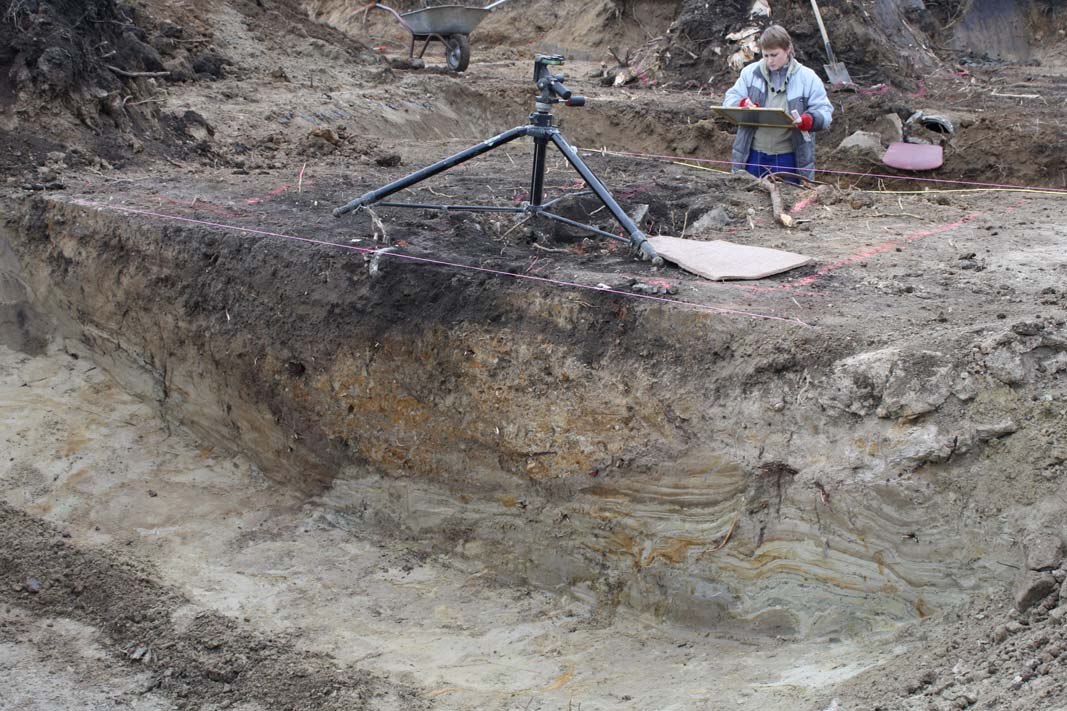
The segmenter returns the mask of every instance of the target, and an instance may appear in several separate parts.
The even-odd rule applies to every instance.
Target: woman
[[[772,25],[762,33],[759,44],[763,58],[745,67],[734,86],[725,94],[724,106],[781,108],[795,117],[794,128],[739,126],[733,147],[732,162],[734,172],[745,170],[758,177],[779,172],[801,176],[810,180],[814,180],[814,140],[810,133],[828,129],[832,121],[833,106],[829,101],[822,81],[814,71],[796,61],[791,36],[782,26]]]

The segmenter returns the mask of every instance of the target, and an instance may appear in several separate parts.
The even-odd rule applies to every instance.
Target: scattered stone
[[[1028,321],[1016,323],[1012,327],[1012,331],[1023,336],[1035,336],[1044,330],[1044,325],[1038,322]]]
[[[1050,534],[1038,534],[1027,540],[1024,545],[1026,550],[1026,567],[1032,571],[1051,571],[1058,568],[1064,557],[1064,549],[1062,540],[1058,535]]]
[[[137,35],[130,31],[125,31],[119,39],[118,43],[121,53],[127,61],[132,61],[134,66],[126,67],[131,69],[139,67],[152,72],[163,71],[163,60],[157,49],[139,39]]]
[[[1012,385],[1024,382],[1027,378],[1027,371],[1024,363],[1019,355],[1003,347],[985,358],[985,365],[990,375],[1006,385]]]
[[[215,133],[215,129],[202,115],[195,111],[191,110],[187,110],[180,116],[174,115],[170,115],[164,118],[176,122],[176,128],[192,139],[198,141],[207,141],[214,137]]]
[[[919,427],[911,428],[905,437],[900,440],[891,458],[893,464],[917,466],[929,462],[944,462],[951,456],[959,439],[943,435],[937,426],[932,424]]]
[[[892,370],[886,384],[881,404],[876,413],[879,417],[909,418],[935,410],[942,405],[951,393],[951,385],[953,381],[951,364],[945,363],[942,353],[927,351],[919,351],[908,355],[900,360]]]
[[[135,643],[126,648],[125,653],[131,660],[138,661],[144,664],[151,664],[157,661],[158,657],[154,651],[150,646]]]
[[[25,591],[34,594],[39,593],[43,588],[41,581],[35,578],[31,577],[26,579],[24,585],[22,586]]]
[[[908,694],[914,694],[931,685],[937,680],[937,674],[932,670],[927,670],[917,679],[909,683],[906,689]]]
[[[844,359],[834,364],[832,378],[825,404],[837,407],[857,415],[865,416],[879,404],[891,371],[901,356],[901,351],[894,347],[880,350],[862,353]]]
[[[300,151],[301,155],[322,156],[330,155],[338,151],[339,145],[338,143],[331,142],[331,138],[336,139],[336,135],[327,128],[328,135],[318,135],[314,132],[310,132],[308,136],[302,144]]]
[[[225,57],[213,52],[205,52],[194,59],[192,63],[192,68],[195,73],[204,76],[216,79],[223,77],[226,65],[232,65],[232,61]]]
[[[871,128],[873,132],[879,134],[882,144],[887,145],[903,140],[903,123],[899,116],[895,113],[887,113],[874,122]]]
[[[856,210],[873,207],[874,205],[874,200],[871,194],[864,192],[853,192],[848,199],[848,203],[851,208]]]
[[[374,160],[377,165],[383,167],[395,167],[401,165],[402,159],[399,153],[388,153],[377,156]]]
[[[196,73],[193,69],[188,57],[184,54],[178,56],[170,57],[165,60],[163,65],[165,71],[170,72],[167,77],[168,81],[177,83],[193,81],[196,77]]]
[[[341,142],[341,140],[333,130],[327,127],[320,127],[312,129],[309,133],[309,137],[320,139],[334,146],[338,146]]]
[[[1015,422],[1009,419],[1000,422],[976,426],[975,431],[975,438],[982,442],[1006,436],[1017,431],[1018,427]]]
[[[652,295],[658,295],[677,294],[677,286],[661,280],[655,280],[655,281],[635,282],[631,285],[631,291],[638,293]]]
[[[974,377],[966,371],[962,371],[957,374],[957,377],[952,387],[952,394],[962,401],[967,401],[976,397],[978,393],[978,387]]]
[[[643,204],[638,204],[633,207],[630,213],[630,217],[635,224],[640,225],[647,215],[649,210],[649,205],[642,203]]]
[[[704,213],[691,225],[690,230],[693,235],[701,235],[719,231],[731,222],[731,218],[727,212],[721,205]]]
[[[57,90],[66,89],[73,82],[75,73],[74,58],[68,50],[54,46],[44,50],[38,58],[36,65],[38,74],[42,80]]]
[[[425,63],[423,59],[416,57],[397,57],[389,60],[389,64],[391,68],[401,70],[419,70],[425,68]]]
[[[1019,612],[1024,612],[1040,602],[1057,589],[1057,582],[1051,574],[1033,571],[1026,571],[1019,579],[1016,584],[1014,593],[1015,607]]]
[[[158,26],[158,30],[161,36],[169,38],[179,38],[183,36],[184,31],[182,27],[168,20],[162,20]]]
[[[842,141],[837,150],[843,152],[848,152],[868,157],[874,160],[880,161],[885,151],[881,136],[877,133],[866,131],[857,131]]]

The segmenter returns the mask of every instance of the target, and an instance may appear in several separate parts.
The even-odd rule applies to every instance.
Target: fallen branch
[[[501,234],[499,238],[494,238],[498,241],[502,240],[509,234],[513,231],[533,218],[533,215],[530,215],[514,225],[502,234]]]
[[[1025,99],[1042,99],[1041,95],[1037,94],[1021,94],[999,93],[994,89],[990,94],[995,97]]]
[[[105,65],[109,70],[118,75],[130,78],[145,77],[152,77],[169,76],[172,72],[166,71],[149,72],[147,71],[133,72],[116,67],[109,64]]]
[[[902,217],[908,217],[920,220],[924,220],[929,219],[916,214],[905,212],[900,212],[898,213],[872,213],[869,217],[879,218]]]
[[[538,249],[549,252],[564,253],[568,250],[557,248],[552,248],[533,242],[532,246]]]
[[[130,106],[136,106],[148,103],[164,103],[165,99],[161,98],[157,98],[153,97],[134,102],[127,104]],[[132,98],[132,95],[125,98],[122,105],[126,105],[126,101],[128,98]]]
[[[795,220],[787,213],[783,210],[783,203],[779,189],[776,183],[769,178],[764,178],[759,181],[759,186],[769,193],[771,197],[773,215],[775,220],[784,226],[788,228],[795,226]]]

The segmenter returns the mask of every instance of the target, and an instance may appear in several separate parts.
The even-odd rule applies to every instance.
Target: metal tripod
[[[553,124],[552,104],[562,102],[570,106],[582,106],[586,102],[584,97],[574,95],[562,84],[563,76],[549,74],[545,65],[562,63],[562,56],[539,56],[535,63],[535,79],[541,92],[536,101],[536,111],[530,114],[529,124],[511,129],[361,196],[333,210],[334,216],[340,216],[354,210],[376,204],[392,207],[469,211],[524,213],[557,221],[629,244],[636,254],[658,266],[663,262],[641,230],[618,204],[607,189]],[[457,205],[381,201],[386,197],[523,136],[532,136],[534,148],[529,201],[517,207],[483,205]],[[550,142],[555,145],[629,236],[623,237],[551,212],[547,208],[560,199],[544,203],[544,176],[547,147]]]

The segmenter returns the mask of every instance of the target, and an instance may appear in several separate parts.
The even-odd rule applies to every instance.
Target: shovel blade
[[[850,85],[854,84],[845,65],[839,62],[824,65],[824,69],[831,85]]]

